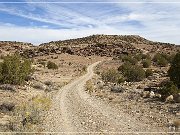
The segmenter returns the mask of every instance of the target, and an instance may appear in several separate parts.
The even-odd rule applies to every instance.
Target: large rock
[[[173,102],[174,100],[174,99],[173,95],[171,95],[167,97],[165,101],[167,103]]]
[[[112,86],[111,89],[112,92],[124,92],[125,90],[123,87],[119,86]]]
[[[13,85],[9,84],[2,84],[4,85],[0,85],[0,89],[5,90],[11,91],[15,91],[16,89],[17,88]]]
[[[33,88],[41,90],[46,90],[46,85],[42,84],[44,83],[37,82],[33,84]]]
[[[15,107],[15,104],[13,103],[7,102],[3,102],[5,103],[0,104],[0,111],[6,112],[7,111],[13,111]]]

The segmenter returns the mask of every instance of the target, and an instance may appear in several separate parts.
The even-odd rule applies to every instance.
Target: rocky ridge
[[[10,41],[0,41],[0,53],[1,57],[3,55],[11,54],[14,53],[18,51],[22,51],[28,49],[33,48],[33,44],[29,43],[22,42]]]
[[[22,51],[21,54],[25,55],[29,57],[44,56],[42,55],[56,54],[67,53],[72,55],[87,56],[97,55],[100,56],[115,57],[119,56],[121,54],[133,54],[142,52],[142,50],[146,50],[149,52],[158,52],[156,51],[170,53],[175,52],[180,49],[180,47],[173,44],[156,42],[150,41],[146,39],[136,35],[93,35],[88,37],[59,41],[52,41],[48,43],[45,43],[41,44],[37,47],[31,49],[27,49]]]

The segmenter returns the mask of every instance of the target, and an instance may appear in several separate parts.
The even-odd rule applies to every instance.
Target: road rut
[[[87,68],[87,73],[60,89],[53,101],[52,107],[48,114],[45,126],[45,130],[49,132],[56,132],[68,134],[68,133],[81,134],[79,133],[98,134],[108,133],[112,134],[112,133],[116,134],[124,132],[153,132],[157,131],[156,127],[152,127],[151,125],[148,125],[142,121],[138,121],[138,119],[129,115],[118,109],[112,106],[106,102],[99,99],[95,97],[90,96],[89,94],[84,91],[84,86],[87,81],[92,78],[94,74],[92,69],[100,62],[96,62]]]

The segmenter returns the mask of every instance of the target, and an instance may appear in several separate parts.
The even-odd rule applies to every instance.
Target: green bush
[[[120,81],[123,77],[122,76],[117,70],[113,69],[108,69],[110,70],[105,71],[101,74],[102,80],[105,82],[111,82],[116,83],[120,82]]]
[[[180,52],[178,52],[175,56],[171,64],[171,66],[168,72],[169,77],[170,75],[170,80],[174,82],[174,85],[175,83],[178,87],[179,89],[180,87]]]
[[[138,60],[129,55],[127,55],[123,57],[122,60],[124,62],[128,62],[134,65],[137,64]]]
[[[148,68],[151,64],[151,60],[149,59],[145,59],[147,60],[143,60],[142,63],[142,64],[144,68]]]
[[[138,54],[133,57],[138,61],[140,61],[142,58],[142,54]]]
[[[164,67],[168,65],[168,61],[164,55],[164,54],[157,53],[154,57],[153,60],[158,66]]]
[[[159,91],[159,93],[163,95],[163,97],[166,97],[170,95],[174,95],[180,92],[180,88],[179,90],[176,85],[171,81],[167,81],[167,82],[163,84],[163,85]]]
[[[153,75],[153,73],[151,69],[148,69],[145,71],[146,77]]]
[[[3,84],[7,83],[8,84],[23,84],[26,79],[32,72],[31,65],[31,61],[26,59],[21,58],[19,55],[15,54],[16,55],[8,56],[4,57],[4,59],[2,63],[0,63],[0,82]]]
[[[48,60],[47,67],[49,69],[58,69],[58,65],[56,65],[56,63],[49,61]]]
[[[127,72],[131,69],[133,65],[131,63],[127,62],[125,62],[125,63],[121,65],[118,69],[118,71],[119,71],[125,74]]]
[[[124,76],[125,76],[127,81],[133,82],[140,81],[144,79],[146,77],[145,72],[142,67],[135,65],[133,65],[129,63],[124,63],[123,65],[118,68],[118,69],[123,75]]]

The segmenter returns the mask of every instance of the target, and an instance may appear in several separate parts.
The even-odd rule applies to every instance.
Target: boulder
[[[0,111],[6,112],[9,111],[13,111],[15,107],[15,104],[13,103],[7,102],[3,102],[5,103],[0,104]]]
[[[155,96],[155,94],[152,90],[149,94],[150,99],[151,98],[154,98]]]
[[[46,85],[42,84],[44,83],[37,82],[35,83],[34,83],[32,87],[36,89],[42,90],[46,90]]]
[[[161,98],[163,96],[160,94],[155,94],[156,99],[157,98]]]
[[[48,86],[53,86],[53,82],[51,81],[45,81],[44,84]]]
[[[174,100],[173,95],[171,95],[167,97],[165,101],[167,103],[172,102]]]
[[[16,89],[17,88],[13,85],[9,84],[2,84],[4,85],[0,85],[0,89],[4,90],[15,91]]]
[[[111,89],[112,92],[124,92],[125,90],[123,87],[119,86],[112,86]]]

